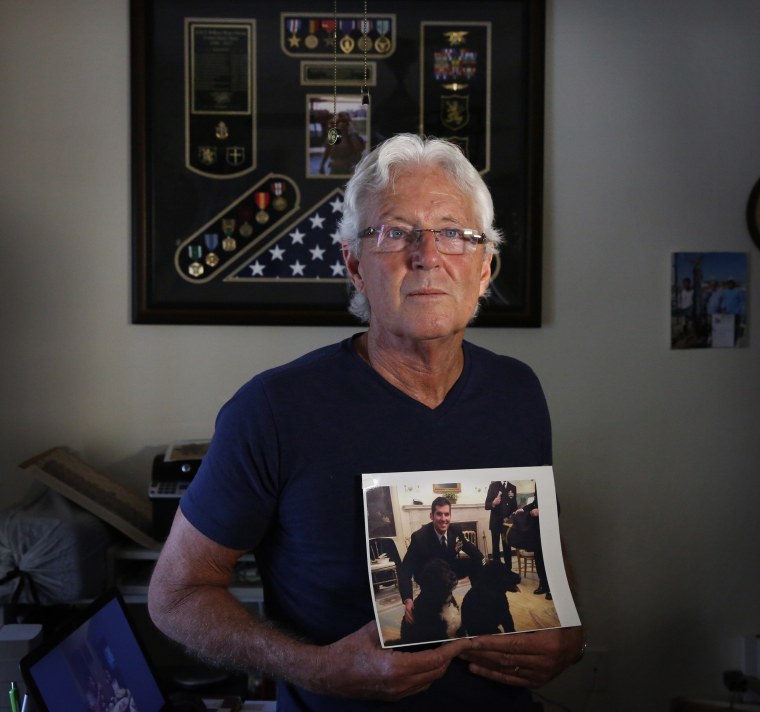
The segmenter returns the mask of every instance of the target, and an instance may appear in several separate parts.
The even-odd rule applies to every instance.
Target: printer
[[[153,536],[157,541],[164,541],[168,536],[180,499],[199,468],[208,446],[209,441],[195,441],[186,443],[173,444],[168,447],[165,453],[157,455],[153,459],[149,497],[152,506]]]

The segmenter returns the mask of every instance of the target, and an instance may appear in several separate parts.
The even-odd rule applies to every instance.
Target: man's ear
[[[344,262],[346,266],[348,277],[357,291],[363,294],[364,288],[364,283],[361,274],[361,262],[359,258],[355,256],[352,250],[344,243],[342,247],[342,251]]]
[[[490,284],[491,274],[491,264],[494,254],[489,252],[484,255],[483,266],[482,264],[480,279],[480,287],[479,296],[483,296]]]

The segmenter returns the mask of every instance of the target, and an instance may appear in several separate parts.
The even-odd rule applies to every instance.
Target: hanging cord
[[[362,98],[362,105],[369,105],[369,94],[367,89],[368,73],[367,61],[368,49],[368,4],[367,0],[364,0],[363,37],[362,45],[363,55],[363,75]]]
[[[333,1],[333,26],[332,30],[333,34],[333,110],[332,127],[328,130],[327,139],[328,144],[332,146],[340,142],[341,138],[341,134],[337,128],[337,0]]]

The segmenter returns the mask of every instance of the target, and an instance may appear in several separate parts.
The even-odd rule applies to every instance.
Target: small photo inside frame
[[[351,95],[341,95],[311,94],[307,96],[309,121],[308,134],[307,176],[312,177],[324,176],[349,178],[360,159],[367,153],[370,121],[369,106],[362,103],[362,96],[355,93]],[[332,144],[328,136],[332,128],[339,132],[339,140]]]
[[[364,496],[368,577],[382,647],[395,648],[487,634],[514,634],[536,630],[581,625],[567,580],[560,543],[558,517],[552,467],[535,467],[364,474],[362,483]],[[455,501],[435,491],[446,478],[459,487]],[[510,551],[508,563],[500,560],[506,551]],[[494,543],[501,548],[494,557]]]
[[[748,276],[748,257],[746,252],[678,252],[672,254],[671,269],[671,349],[717,348],[734,348],[746,346],[748,342],[747,306],[749,285]]]

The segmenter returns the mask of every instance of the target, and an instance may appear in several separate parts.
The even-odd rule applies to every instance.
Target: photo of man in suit
[[[405,608],[405,619],[412,624],[414,620],[413,611],[414,607],[412,577],[417,580],[424,565],[433,558],[443,559],[456,574],[459,579],[469,576],[475,567],[481,566],[483,562],[483,555],[476,546],[465,539],[462,530],[458,525],[451,522],[451,503],[444,497],[438,497],[431,503],[430,523],[423,526],[411,535],[411,541],[398,572],[400,594]],[[463,550],[469,558],[461,558],[457,555]]]
[[[489,527],[492,537],[493,560],[499,561],[502,555],[499,551],[503,551],[504,562],[511,568],[511,546],[506,542],[504,523],[505,518],[510,516],[517,510],[516,486],[510,482],[492,481],[489,486],[485,502],[485,509],[490,510]]]

